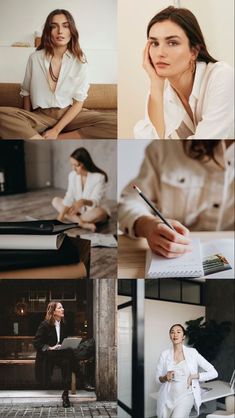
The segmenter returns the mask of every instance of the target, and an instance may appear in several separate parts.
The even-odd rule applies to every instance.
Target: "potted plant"
[[[192,346],[198,350],[201,355],[211,362],[215,359],[220,349],[220,347],[225,337],[230,333],[231,329],[231,321],[224,321],[219,323],[214,320],[204,320],[204,317],[200,317],[194,320],[186,321],[187,326],[186,330],[188,338],[188,345]]]

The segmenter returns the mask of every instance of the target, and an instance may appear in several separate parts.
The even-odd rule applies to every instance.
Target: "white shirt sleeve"
[[[83,63],[80,68],[78,76],[74,78],[74,82],[76,83],[76,86],[74,90],[73,99],[77,101],[82,102],[87,98],[88,94],[89,87],[88,76],[88,67],[87,63]]]
[[[187,138],[188,139],[231,139],[232,131],[234,131],[234,127],[232,128],[234,121],[234,75],[232,69],[229,67],[218,67],[216,71],[212,74],[206,89],[201,120],[198,124],[194,135]],[[233,137],[234,139],[234,132]]]
[[[72,172],[69,174],[68,181],[68,186],[67,191],[63,200],[63,205],[66,206],[71,207],[75,200],[74,185],[74,181],[75,175],[74,177],[74,172]]]
[[[218,377],[218,373],[212,364],[205,359],[202,355],[197,352],[197,358],[198,366],[204,370],[205,370],[204,372],[200,372],[199,375],[199,381],[206,381],[214,379]]]
[[[30,87],[32,75],[32,60],[30,55],[27,64],[25,73],[24,80],[21,86],[21,89],[20,94],[22,97],[31,95],[30,94]]]
[[[162,382],[160,382],[159,377],[161,377],[165,375],[164,356],[162,352],[157,363],[156,369],[155,378],[156,383],[158,383],[162,384]]]
[[[106,187],[105,179],[104,175],[100,174],[98,174],[96,180],[94,181],[92,189],[90,191],[89,195],[87,195],[87,199],[92,201],[93,203],[92,207],[96,207],[100,205],[102,200],[103,199],[105,195],[105,191]]]

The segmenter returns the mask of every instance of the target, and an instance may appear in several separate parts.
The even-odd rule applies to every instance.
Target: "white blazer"
[[[198,414],[201,403],[201,394],[199,382],[202,382],[214,379],[218,377],[218,374],[213,365],[208,362],[204,357],[200,355],[196,349],[189,347],[183,346],[183,351],[185,359],[191,374],[198,374],[199,367],[205,371],[199,373],[199,379],[193,379],[192,384],[192,390],[194,398],[194,404]],[[168,349],[162,352],[158,361],[156,371],[156,382],[161,384],[160,388],[158,392],[157,403],[157,414],[158,418],[162,418],[163,409],[167,399],[170,388],[170,382],[161,383],[158,377],[166,375],[167,372],[173,370],[174,357],[174,353],[173,349]]]
[[[68,177],[68,188],[65,196],[63,200],[63,204],[70,207],[74,202],[79,200],[83,198],[84,199],[91,200],[94,204],[91,206],[86,206],[82,208],[81,212],[90,210],[101,205],[102,200],[105,198],[105,191],[106,187],[105,178],[103,174],[99,173],[94,173],[88,172],[84,188],[82,188],[82,181],[81,176],[74,171],[71,171]],[[108,208],[103,205],[104,209],[108,212]]]

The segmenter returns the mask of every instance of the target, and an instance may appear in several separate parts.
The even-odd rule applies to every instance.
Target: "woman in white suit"
[[[96,229],[96,223],[101,222],[105,222],[110,214],[109,209],[101,204],[105,196],[105,184],[108,180],[108,177],[106,173],[95,165],[89,153],[86,149],[81,147],[77,149],[71,154],[70,159],[73,170],[69,175],[68,180],[68,189],[64,198],[64,199],[57,197],[53,198],[52,203],[53,207],[59,212],[58,218],[57,219],[61,221],[66,220],[74,222],[78,222],[80,227],[88,229],[94,232]]]
[[[158,394],[157,401],[157,418],[188,418],[194,404],[198,414],[201,403],[200,385],[199,382],[214,379],[219,375],[214,367],[204,357],[200,355],[196,349],[184,346],[183,343],[186,332],[183,326],[179,324],[174,324],[170,329],[170,338],[173,344],[173,348],[165,350],[161,354],[157,364],[156,375],[156,382],[161,384]],[[205,372],[199,372],[199,367]]]

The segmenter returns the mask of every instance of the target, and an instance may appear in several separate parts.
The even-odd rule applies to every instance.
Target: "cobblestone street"
[[[21,404],[17,405],[4,405],[0,406],[0,417],[4,418],[23,417],[27,418],[31,417],[36,418],[50,418],[55,417],[78,418],[110,418],[117,417],[117,407],[115,402],[93,402],[88,404],[87,403],[76,405],[66,409],[59,406],[37,406]]]

